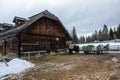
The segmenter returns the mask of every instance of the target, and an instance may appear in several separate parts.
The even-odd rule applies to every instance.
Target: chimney
[[[3,29],[6,31],[14,27],[13,26],[13,25],[8,23],[3,23]]]
[[[3,32],[4,32],[3,24],[1,22],[0,24],[0,33]]]
[[[26,19],[24,18],[19,17],[15,16],[13,20],[13,24],[14,22],[16,27],[17,27],[25,23]]]

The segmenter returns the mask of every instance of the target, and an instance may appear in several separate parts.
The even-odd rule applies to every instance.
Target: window
[[[46,32],[50,32],[51,27],[48,25],[46,27]]]

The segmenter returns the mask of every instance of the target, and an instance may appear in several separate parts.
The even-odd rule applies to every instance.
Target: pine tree
[[[98,40],[98,34],[96,29],[95,32],[95,40]]]
[[[73,27],[72,35],[73,41],[72,39],[73,44],[77,44],[78,42],[78,37],[77,36],[75,27]]]
[[[101,30],[99,30],[98,39],[100,41],[104,40],[102,38],[102,34]]]
[[[83,35],[83,43],[85,43],[85,37]]]
[[[109,32],[110,40],[113,39],[114,39],[114,33],[111,27]]]
[[[86,39],[86,43],[90,42],[89,41],[87,36]]]
[[[117,29],[117,33],[116,36],[119,40],[120,38],[120,23]]]
[[[109,40],[108,29],[106,24],[105,23],[102,31],[102,39],[105,40]]]
[[[117,37],[117,33],[116,28],[114,28],[113,35],[114,39],[118,38]]]
[[[92,42],[91,36],[87,36],[89,37],[86,37],[86,43],[88,43]]]
[[[79,43],[85,43],[85,37],[83,35],[81,38],[80,36]]]
[[[93,35],[92,33],[91,40],[93,42],[98,40],[98,34],[96,30],[95,29],[95,33]]]

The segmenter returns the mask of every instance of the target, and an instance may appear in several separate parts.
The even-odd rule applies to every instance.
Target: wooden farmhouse
[[[10,24],[4,23],[5,24],[0,24],[0,52],[5,54],[10,53],[17,53],[18,55],[22,52],[32,51],[36,51],[45,50],[54,51],[58,49],[63,49],[67,47],[66,41],[70,41],[72,39],[68,32],[65,28],[64,26],[58,18],[53,14],[46,10],[40,13],[30,17],[26,19],[24,18],[18,17],[14,17],[13,22],[15,24],[14,26]]]

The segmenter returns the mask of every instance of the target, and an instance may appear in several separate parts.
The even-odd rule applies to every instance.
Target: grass
[[[54,55],[50,55],[48,56],[44,56],[37,59],[34,58],[29,60],[30,61],[36,65],[34,68],[24,73],[22,74],[24,74],[21,78],[21,80],[99,80],[97,79],[106,80],[119,80],[120,78],[120,55],[88,55]],[[111,60],[114,56],[115,57],[118,59],[118,62],[114,62]]]

